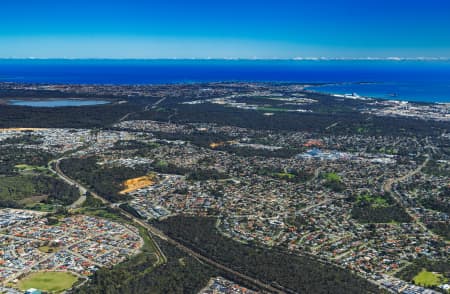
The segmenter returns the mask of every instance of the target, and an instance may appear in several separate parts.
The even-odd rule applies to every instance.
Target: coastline
[[[446,105],[450,104],[450,82],[446,83],[440,83],[438,87],[438,95],[436,95],[436,89],[435,84],[426,82],[379,82],[373,81],[337,82],[307,81],[267,80],[248,80],[244,79],[228,80],[217,80],[207,81],[200,80],[180,81],[176,80],[160,82],[158,81],[146,83],[127,83],[125,84],[112,82],[110,83],[83,83],[76,81],[57,81],[53,82],[39,81],[14,81],[4,80],[0,75],[0,84],[19,85],[28,85],[33,87],[46,86],[53,89],[59,86],[99,86],[104,87],[108,86],[151,87],[165,86],[172,85],[197,85],[220,84],[230,84],[234,83],[239,84],[253,83],[264,84],[297,85],[301,86],[307,92],[333,96],[339,98],[366,100],[374,100],[398,102],[407,102],[417,104],[437,104]],[[83,97],[69,97],[63,99],[78,100],[90,100],[89,98]],[[0,99],[0,105],[12,104],[1,100],[11,100],[4,97]],[[22,97],[20,100],[40,100],[37,98],[31,98],[27,99]],[[58,100],[58,97],[50,97],[45,100]],[[405,89],[408,90],[404,95]]]
[[[323,94],[341,98],[365,100],[376,100],[398,102],[405,102],[417,104],[437,104],[450,105],[450,84],[448,84],[449,89],[448,96],[436,97],[431,96],[426,96],[427,89],[420,88],[420,86],[413,83],[404,83],[396,85],[396,83],[389,83],[389,86],[385,88],[382,87],[388,83],[384,82],[337,82],[333,83],[327,83],[323,85],[305,87],[306,91],[313,93]],[[399,93],[402,89],[409,86],[410,89],[416,87],[417,91],[420,95],[408,94],[410,95]],[[391,90],[398,87],[399,91],[393,91]],[[373,89],[364,89],[364,87],[370,87]],[[425,87],[432,87],[432,85],[424,86]]]
[[[400,61],[372,60],[180,60],[36,60],[0,60],[0,83],[68,85],[115,85],[119,86],[146,85],[193,84],[218,83],[291,83],[310,85],[325,84],[329,86],[308,88],[316,92],[332,94],[344,94],[356,92],[359,96],[378,98],[386,100],[406,100],[412,102],[450,102],[450,61],[445,60],[425,61],[404,60]]]

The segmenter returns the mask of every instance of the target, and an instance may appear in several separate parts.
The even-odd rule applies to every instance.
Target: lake
[[[11,105],[18,106],[41,107],[72,107],[100,105],[111,103],[109,101],[101,100],[89,100],[67,99],[53,99],[51,100],[9,100],[8,104]]]

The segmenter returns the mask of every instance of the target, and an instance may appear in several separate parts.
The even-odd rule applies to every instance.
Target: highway
[[[80,192],[80,196],[76,201],[66,207],[69,209],[73,209],[78,208],[83,204],[86,199],[86,195],[87,189],[84,187],[76,183],[62,173],[56,172],[58,171],[53,168],[54,163],[58,170],[59,168],[59,161],[63,159],[64,159],[64,157],[59,159],[50,161],[48,164],[48,168],[51,172],[55,174],[61,179],[67,183],[71,185],[75,185],[79,190]]]

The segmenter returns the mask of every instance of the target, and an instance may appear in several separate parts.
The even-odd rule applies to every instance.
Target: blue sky
[[[192,0],[137,1],[97,0],[1,0],[0,5],[0,58],[23,58],[27,57],[48,58],[284,58],[307,57],[355,58],[374,57],[450,57],[450,0],[409,1],[391,0],[239,0],[206,1]]]

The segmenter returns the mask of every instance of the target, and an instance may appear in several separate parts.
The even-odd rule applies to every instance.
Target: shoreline
[[[368,101],[372,100],[396,102],[398,103],[405,102],[413,104],[431,104],[450,105],[450,91],[447,101],[435,101],[438,99],[428,98],[434,100],[415,100],[415,98],[408,98],[402,97],[397,94],[389,98],[385,96],[381,98],[381,95],[390,95],[385,93],[377,95],[369,94],[361,94],[361,91],[323,91],[317,90],[322,87],[352,85],[362,86],[369,85],[380,85],[386,82],[337,82],[335,83],[327,83],[322,85],[305,87],[305,89],[303,90],[313,93],[328,95],[335,97],[350,99],[363,100]],[[423,99],[418,97],[417,99]]]
[[[378,95],[373,95],[361,94],[361,91],[321,91],[320,87],[346,86],[357,85],[355,86],[378,85],[389,83],[387,82],[364,81],[348,82],[304,82],[272,80],[264,81],[238,80],[208,81],[175,81],[168,83],[129,83],[124,84],[120,83],[75,83],[69,82],[61,83],[57,82],[53,83],[41,82],[14,82],[4,81],[0,79],[0,85],[11,85],[26,86],[47,87],[57,91],[58,87],[70,86],[89,87],[156,87],[178,85],[176,86],[187,85],[191,86],[200,85],[204,86],[221,84],[263,84],[296,85],[301,86],[303,91],[324,95],[327,95],[340,98],[362,100],[368,101],[372,100],[398,102],[407,102],[413,104],[429,104],[450,105],[450,91],[449,98],[444,98],[449,101],[442,101],[438,98],[427,98],[432,100],[424,100],[420,97],[416,98],[406,98],[399,96],[394,92],[392,97],[381,97],[381,95],[390,95],[386,93]],[[61,97],[41,98],[32,97],[28,98],[24,97],[14,97],[8,98],[4,97],[0,99],[0,105],[21,106],[10,102],[15,100],[26,101],[37,101],[68,100],[81,101],[94,99],[87,97],[70,97],[66,98]],[[112,102],[107,99],[100,99],[108,102],[100,104],[108,104]],[[398,84],[397,81],[392,84]]]

